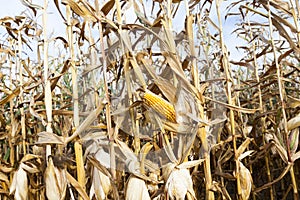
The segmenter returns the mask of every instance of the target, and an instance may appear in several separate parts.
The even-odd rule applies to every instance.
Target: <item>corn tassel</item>
[[[175,109],[173,105],[164,99],[155,94],[148,90],[147,89],[143,96],[143,100],[146,106],[155,110],[156,112],[160,114],[168,120],[172,122],[176,123],[176,120]]]

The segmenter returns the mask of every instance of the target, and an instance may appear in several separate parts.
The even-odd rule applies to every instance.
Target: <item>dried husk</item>
[[[45,179],[46,191],[46,195],[49,200],[61,200],[65,199],[67,185],[67,181],[65,169],[60,169],[55,166],[54,166],[52,158],[49,158],[48,165],[45,171],[45,175],[44,173]]]
[[[134,176],[130,176],[130,177],[127,184],[126,190],[126,194],[125,199],[128,200],[134,200],[138,199],[149,200],[151,199],[149,194],[148,191],[145,181],[139,178]]]
[[[240,182],[241,192],[241,196],[243,200],[248,200],[251,192],[253,182],[251,173],[250,172],[244,165],[241,161],[244,158],[248,156],[250,156],[253,151],[247,151],[240,155],[239,160],[239,174]]]
[[[111,187],[111,183],[109,177],[107,176],[95,167],[93,167],[92,179],[92,183],[89,196],[91,200],[93,197],[93,196],[98,200],[104,200],[112,189]]]
[[[163,176],[166,182],[165,185],[165,190],[168,194],[171,200],[172,199],[184,200],[186,196],[189,193],[195,200],[195,191],[194,193],[192,178],[188,169],[180,168],[181,169],[176,168],[174,164],[168,164],[164,169],[164,171]]]
[[[24,170],[23,165],[24,165],[22,162],[21,164],[15,174],[14,174],[12,183],[10,187],[10,194],[13,194],[14,192],[14,198],[17,200],[27,200],[28,196],[28,183],[27,172]]]
[[[240,161],[240,166],[239,170],[240,174],[241,192],[242,199],[245,200],[249,199],[250,193],[251,193],[252,183],[252,177],[250,172]]]

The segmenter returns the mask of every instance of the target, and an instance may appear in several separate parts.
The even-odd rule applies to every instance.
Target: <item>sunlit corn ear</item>
[[[65,199],[67,185],[67,181],[65,169],[60,169],[54,166],[52,158],[49,158],[48,166],[47,167],[44,174],[45,178],[46,191],[46,195],[49,200],[60,200]]]
[[[92,182],[92,183],[90,191],[90,199],[93,199],[94,196],[97,200],[102,200],[106,199],[107,196],[111,190],[111,183],[109,177],[107,176],[96,168],[97,167],[93,167]]]
[[[28,190],[28,184],[27,173],[24,169],[24,165],[26,164],[21,163],[18,169],[14,175],[13,178],[12,184],[10,188],[10,194],[13,194],[14,192],[14,199],[19,200],[27,200]]]
[[[250,172],[240,161],[239,166],[240,177],[241,193],[242,199],[245,200],[249,199],[250,193],[251,193],[252,183],[252,177]]]
[[[164,169],[164,171],[163,176],[166,182],[165,186],[165,190],[168,194],[170,198],[170,199],[183,200],[184,200],[186,195],[189,193],[191,197],[195,199],[195,193],[193,189],[193,185],[192,178],[188,169],[182,168],[179,169],[173,166],[175,165],[171,164],[168,164]]]
[[[130,177],[127,184],[126,193],[125,199],[128,200],[135,200],[139,199],[144,200],[149,200],[151,199],[149,194],[148,191],[145,181],[141,179],[134,176],[130,176]]]
[[[142,93],[142,97],[145,104],[145,105],[154,110],[159,114],[164,117],[168,120],[172,122],[176,122],[176,118],[175,109],[173,105],[161,97],[148,90],[146,90],[146,91]]]

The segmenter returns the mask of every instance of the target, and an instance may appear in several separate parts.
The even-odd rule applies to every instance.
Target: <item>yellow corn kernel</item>
[[[143,96],[143,100],[146,105],[150,108],[154,109],[155,111],[163,116],[168,120],[175,123],[176,121],[175,109],[173,105],[164,99],[155,94],[148,90],[147,89]]]

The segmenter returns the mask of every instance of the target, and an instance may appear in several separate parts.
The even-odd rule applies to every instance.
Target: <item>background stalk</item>
[[[226,92],[228,100],[228,104],[230,105],[234,105],[234,103],[232,99],[231,88],[233,84],[232,75],[231,76],[231,71],[228,59],[228,52],[225,46],[223,39],[223,30],[221,16],[220,5],[221,1],[217,0],[216,3],[216,7],[219,25],[220,43],[222,56],[221,65],[223,65],[226,79]],[[237,157],[236,158],[237,152],[236,135],[235,130],[235,126],[234,113],[232,109],[230,109],[229,114],[230,128],[231,134],[233,138],[233,148],[235,163],[236,163],[235,168],[235,172],[237,187],[237,193],[239,200],[241,197],[241,188],[240,184],[239,165],[239,161]]]
[[[79,126],[80,122],[79,115],[79,105],[78,86],[78,73],[77,75],[78,70],[76,64],[74,48],[74,37],[72,25],[72,13],[70,7],[71,6],[66,6],[67,31],[70,60],[71,69],[73,100],[73,121],[75,129]],[[84,162],[83,158],[82,145],[78,142],[76,141],[74,145],[75,154],[77,170],[77,178],[78,182],[83,189],[85,190],[86,181],[85,176]],[[79,200],[83,199],[80,195]]]
[[[43,35],[44,39],[43,46],[43,69],[44,74],[43,75],[45,88],[44,91],[45,95],[44,100],[46,111],[47,120],[46,131],[50,133],[53,133],[52,126],[52,100],[51,85],[49,77],[49,73],[48,56],[48,49],[49,45],[47,27],[48,14],[47,13],[48,4],[48,0],[44,0],[43,20]],[[51,146],[47,144],[46,149],[46,158],[48,158],[51,154]]]
[[[283,121],[283,129],[284,141],[286,146],[287,152],[288,162],[292,162],[291,156],[290,143],[289,132],[287,126],[286,106],[285,102],[286,96],[285,89],[282,81],[281,70],[281,66],[279,65],[277,56],[276,51],[273,34],[273,29],[272,14],[270,8],[270,1],[268,1],[268,16],[270,33],[271,43],[273,51],[273,55],[276,68],[277,81],[279,94],[280,99],[281,109]],[[298,192],[293,166],[291,166],[290,171],[291,178],[292,180],[293,188],[294,200],[298,199]]]

